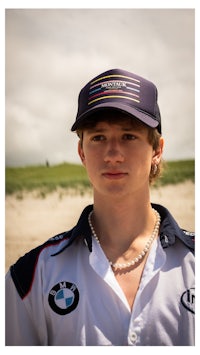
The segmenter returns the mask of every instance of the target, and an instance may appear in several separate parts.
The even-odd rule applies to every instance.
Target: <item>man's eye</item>
[[[124,140],[135,140],[136,139],[135,135],[131,134],[124,134],[123,137]]]
[[[97,135],[92,137],[92,141],[101,141],[105,140],[105,137],[102,135]]]

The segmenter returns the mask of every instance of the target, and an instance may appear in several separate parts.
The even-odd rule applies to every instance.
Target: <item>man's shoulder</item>
[[[88,213],[92,210],[93,206],[89,204],[83,211],[75,227],[68,231],[58,234],[51,238],[41,245],[33,249],[18,260],[15,264],[11,266],[10,270],[11,276],[18,292],[21,298],[25,298],[31,289],[33,282],[35,274],[36,269],[39,261],[46,261],[62,253],[67,248],[73,244],[77,240],[83,239],[88,247],[89,251],[92,252],[92,244],[91,233],[90,228],[88,222]]]
[[[182,239],[184,243],[189,249],[194,250],[195,248],[195,233],[184,229],[182,229]]]
[[[168,210],[168,209],[163,206],[157,204],[153,204],[154,208],[159,212],[161,216],[160,237],[163,248],[167,248],[170,246],[175,245],[176,240],[178,239],[188,248],[192,251],[194,251],[195,245],[195,233],[181,228]]]
[[[21,298],[23,298],[27,295],[31,288],[32,283],[34,278],[34,275],[40,256],[44,259],[45,258],[49,258],[57,254],[60,249],[62,248],[62,244],[65,244],[70,238],[72,233],[72,229],[66,232],[60,233],[49,239],[47,241],[33,249],[28,252],[17,260],[17,262],[10,267],[11,276],[18,292]]]

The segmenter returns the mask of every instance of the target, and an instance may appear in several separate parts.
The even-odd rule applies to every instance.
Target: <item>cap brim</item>
[[[76,121],[73,125],[71,129],[71,131],[76,131],[86,118],[90,116],[92,114],[96,112],[107,108],[108,109],[114,109],[127,113],[132,116],[135,117],[147,125],[153,128],[155,128],[160,124],[159,121],[154,118],[146,113],[142,111],[137,110],[136,108],[130,107],[127,106],[120,103],[119,102],[114,104],[110,102],[111,103],[104,103],[97,105],[84,112],[84,114],[80,115]]]

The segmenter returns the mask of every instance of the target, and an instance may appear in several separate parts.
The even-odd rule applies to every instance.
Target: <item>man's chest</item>
[[[145,261],[142,262],[142,263],[135,268],[122,270],[115,271],[115,277],[126,298],[131,310],[133,308],[134,302],[140,283],[145,263]]]

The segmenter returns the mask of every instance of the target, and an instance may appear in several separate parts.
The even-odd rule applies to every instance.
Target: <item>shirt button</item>
[[[137,338],[137,334],[134,332],[133,331],[130,335],[131,342],[134,343],[136,342]]]

